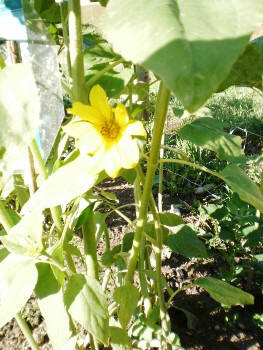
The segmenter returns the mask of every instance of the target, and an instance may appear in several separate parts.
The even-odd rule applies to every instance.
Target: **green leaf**
[[[206,117],[195,119],[191,124],[185,125],[179,132],[179,136],[183,139],[189,141],[198,146],[204,147],[216,152],[217,156],[222,160],[226,160],[230,162],[239,162],[245,161],[245,156],[241,146],[241,137],[229,134],[223,131],[223,127],[222,123],[212,118]]]
[[[62,243],[59,243],[54,249],[51,254],[52,258],[56,261],[58,261],[63,267],[64,263],[64,253],[63,249],[64,247]],[[50,265],[54,275],[62,287],[64,287],[64,281],[65,273],[62,271],[57,267],[53,265]]]
[[[46,180],[24,206],[22,209],[23,213],[30,211],[34,208],[35,209],[41,210],[59,205],[66,204],[76,197],[81,195],[90,189],[95,183],[98,177],[98,176],[91,173],[93,163],[90,157],[86,156],[79,156],[77,159],[66,165],[60,168]]]
[[[15,170],[20,169],[24,169],[27,162],[27,145],[35,136],[39,121],[40,105],[37,87],[36,87],[34,75],[31,64],[15,64],[0,70],[0,153],[0,189],[6,177],[10,175]],[[1,179],[1,171],[5,175]],[[26,90],[25,88],[26,81]]]
[[[132,348],[130,343],[130,339],[126,331],[121,328],[117,327],[110,327],[109,330],[110,328],[111,345],[113,350],[131,350]]]
[[[167,239],[167,244],[171,249],[173,251],[186,257],[191,258],[195,257],[196,258],[207,258],[208,255],[205,246],[201,240],[199,240],[196,234],[189,226],[185,225],[177,225],[173,231],[176,234],[169,235]]]
[[[77,321],[97,339],[104,344],[107,345],[109,340],[109,320],[106,297],[105,296],[98,281],[89,277],[85,278],[82,274],[73,274],[70,279],[67,286],[64,297],[66,307],[73,319]]]
[[[261,0],[224,0],[209,2],[205,0],[125,0],[111,0],[108,5],[102,27],[105,36],[113,45],[114,51],[118,52],[126,59],[142,65],[162,78],[165,83],[176,95],[188,110],[192,112],[202,106],[228,74],[232,66],[243,51],[249,40],[250,34],[262,23],[263,15],[263,4]]]
[[[43,220],[41,212],[35,212],[35,211],[26,214],[15,226],[11,229],[9,234],[1,237],[0,238],[5,247],[11,252],[15,254],[29,256],[34,256],[36,257],[40,255],[43,249],[42,240],[42,222]]]
[[[52,344],[54,350],[75,350],[76,338],[73,333],[71,327],[71,319],[65,308],[63,297],[62,289],[55,277],[49,265],[41,263],[37,265],[38,273],[38,281],[35,290],[37,300],[41,313],[45,320],[47,327],[47,332]]]
[[[250,294],[245,292],[238,288],[234,287],[229,284],[225,282],[212,277],[206,277],[202,278],[199,278],[195,283],[206,290],[212,298],[223,305],[228,306],[237,305],[254,304],[254,297]]]
[[[110,200],[114,201],[119,202],[119,201],[115,193],[111,192],[106,192],[108,191],[101,190],[101,195],[103,196],[109,200]]]
[[[25,305],[27,301],[30,297],[37,281],[37,271],[34,260],[30,258],[13,254],[9,254],[5,259],[1,261],[0,266],[0,279],[1,283],[0,294],[0,328],[13,318],[21,309]]]
[[[134,285],[129,283],[123,286],[119,287],[114,291],[113,298],[120,306],[120,308],[118,316],[121,326],[125,329],[127,327],[132,315],[136,308],[139,300],[139,294],[138,290]]]
[[[263,213],[263,195],[259,187],[254,183],[252,181],[246,174],[242,169],[235,165],[230,165],[225,168],[220,173],[224,178],[225,182],[230,186],[232,190],[238,194],[242,200],[250,204]]]
[[[255,87],[262,90],[263,60],[263,53],[262,49],[263,43],[263,37],[257,39],[250,42],[247,46],[244,52],[233,66],[230,72],[227,77],[220,85],[217,91],[218,92],[222,91],[233,85],[238,86],[244,86]]]
[[[160,218],[161,224],[165,225],[166,226],[176,226],[184,223],[183,219],[179,216],[173,213],[172,213],[166,212],[168,213],[160,213]]]
[[[133,185],[136,178],[136,173],[135,169],[131,169],[127,170],[126,169],[122,169],[120,173],[120,176],[124,178],[124,180]]]
[[[59,4],[56,3],[55,0],[30,0],[30,2],[34,10],[39,14],[41,18],[50,22],[60,22],[61,19],[60,12]]]

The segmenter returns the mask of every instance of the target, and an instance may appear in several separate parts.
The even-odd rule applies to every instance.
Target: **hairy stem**
[[[153,136],[151,146],[151,152],[147,164],[147,171],[144,185],[144,189],[142,197],[138,220],[137,221],[135,234],[130,258],[128,264],[128,270],[125,277],[125,282],[128,283],[133,281],[134,274],[138,258],[141,240],[143,232],[144,226],[147,220],[147,215],[148,207],[150,199],[152,193],[153,177],[155,173],[158,163],[161,140],[170,96],[170,92],[164,85],[162,81],[160,84],[155,114],[155,118]]]

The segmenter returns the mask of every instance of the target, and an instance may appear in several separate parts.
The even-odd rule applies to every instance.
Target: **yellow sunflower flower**
[[[104,169],[110,177],[115,178],[122,168],[127,169],[133,168],[138,164],[139,158],[139,149],[136,141],[132,136],[141,136],[146,138],[146,132],[141,122],[130,120],[126,109],[124,105],[118,104],[115,109],[109,105],[105,91],[99,85],[95,85],[91,90],[89,95],[90,105],[86,105],[79,102],[74,103],[72,108],[68,110],[71,114],[78,116],[81,120],[73,122],[64,127],[65,132],[76,139],[76,145],[79,149],[81,153],[92,155],[97,158],[98,170]]]

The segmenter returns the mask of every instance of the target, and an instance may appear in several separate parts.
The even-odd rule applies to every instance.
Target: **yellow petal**
[[[118,104],[116,108],[114,110],[115,120],[120,127],[123,127],[127,125],[129,121],[128,113],[127,112],[126,107],[122,104]]]
[[[147,137],[147,135],[144,127],[142,123],[143,122],[137,121],[130,121],[125,130],[125,134],[127,135],[136,136],[141,136],[145,138]]]
[[[139,149],[135,139],[134,141],[130,136],[125,136],[119,141],[118,146],[118,148],[121,160],[122,167],[126,169],[130,169],[136,167],[139,161]]]
[[[104,119],[105,121],[110,120],[111,116],[111,108],[109,104],[108,105],[107,97],[105,91],[98,85],[94,85],[96,86],[93,86],[90,92],[89,97],[90,102],[91,106],[98,110]]]
[[[121,168],[121,162],[120,155],[119,153],[116,145],[114,145],[106,152],[105,157],[105,170],[108,175],[113,178],[117,177],[119,172]]]
[[[68,134],[76,139],[77,139],[76,144],[76,146],[80,149],[81,153],[93,153],[97,151],[102,144],[103,140],[101,135],[94,126],[87,122],[74,122],[63,127],[63,130]]]
[[[72,108],[68,109],[68,112],[72,114],[77,116],[86,121],[88,121],[97,126],[101,126],[104,121],[104,119],[103,117],[97,109],[91,106],[86,105],[80,102],[75,102],[77,103],[74,103]]]

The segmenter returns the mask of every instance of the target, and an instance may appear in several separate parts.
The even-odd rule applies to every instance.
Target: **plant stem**
[[[147,220],[147,214],[149,202],[152,192],[153,178],[158,164],[158,160],[161,141],[170,95],[170,91],[164,86],[163,82],[161,82],[159,88],[158,98],[156,107],[155,116],[154,128],[152,141],[151,146],[151,152],[147,164],[147,170],[146,177],[144,185],[144,189],[141,202],[141,206],[139,211],[139,215],[136,226],[136,230],[134,238],[133,243],[131,254],[128,265],[128,270],[125,277],[125,283],[133,282],[133,278],[139,253],[140,244],[143,232],[144,226]]]
[[[21,312],[18,312],[15,318],[18,324],[29,344],[31,346],[33,350],[39,350],[39,348],[36,343],[29,328],[27,324],[23,318]],[[1,200],[0,203],[0,222],[8,234],[14,225],[14,223],[11,217],[8,213],[3,204]]]
[[[163,172],[163,163],[160,163],[159,168],[159,178],[158,195],[158,208],[159,212],[162,212],[163,208]],[[164,156],[164,150],[162,147],[160,150],[160,158],[161,160]],[[164,144],[165,139],[165,135],[163,133],[161,143]]]
[[[85,89],[84,68],[83,49],[82,36],[81,11],[80,0],[69,0],[69,18],[68,22],[69,26],[70,53],[71,64],[72,78],[72,83],[73,97],[73,101],[87,102],[87,98],[85,93]]]
[[[82,226],[83,237],[84,241],[84,251],[86,258],[87,272],[88,276],[92,277],[98,280],[99,280],[98,265],[97,254],[97,250],[96,239],[94,229],[95,224],[94,222],[94,218],[93,214],[91,214],[88,221],[85,225]]]
[[[161,259],[163,240],[163,231],[161,226],[159,214],[157,210],[156,204],[153,197],[151,192],[150,201],[150,208],[154,218],[154,223],[156,235],[156,241],[153,246],[154,246],[155,257],[156,265],[156,284],[158,296],[158,300],[160,308],[160,312],[162,328],[165,336],[169,335],[170,329],[170,320],[166,310],[165,302],[163,293],[162,284]],[[145,180],[143,172],[139,164],[137,170],[143,184],[144,184]]]
[[[123,59],[119,59],[119,60],[113,63],[109,64],[103,69],[97,73],[92,77],[89,79],[86,85],[86,86],[88,89],[89,90],[92,86],[98,80],[103,76],[109,71],[119,64],[123,62]]]
[[[21,312],[19,312],[16,316],[15,318],[19,326],[28,342],[32,349],[33,350],[40,350],[40,349],[36,343],[31,332],[29,327],[25,320],[23,318]]]
[[[142,295],[144,299],[143,301],[144,309],[146,317],[148,317],[152,309],[151,301],[150,296],[148,291],[147,282],[145,274],[145,236],[143,236],[141,240],[141,242],[139,254],[139,260],[138,264],[139,268],[139,276]],[[135,180],[134,189],[134,195],[136,206],[136,217],[137,219],[139,215],[139,211],[141,200],[142,195],[140,185],[140,176],[138,172],[138,166],[137,168],[137,175]]]
[[[46,180],[48,178],[48,174],[42,157],[36,142],[36,140],[33,140],[30,147],[35,161],[38,167],[39,172],[42,179],[42,180]],[[60,211],[59,207],[52,207],[54,208],[50,208],[52,217],[58,231],[61,235],[62,229],[62,224],[60,218]]]
[[[67,24],[68,10],[68,4],[64,2],[60,3],[60,11],[62,27],[64,42],[65,46],[65,50],[67,62],[67,69],[68,77],[71,77],[71,64],[69,48],[69,43],[68,28]]]
[[[224,181],[225,181],[224,177],[217,172],[215,172],[205,167],[188,161],[176,159],[162,159],[161,158],[160,163],[176,163],[184,165],[188,165],[195,168],[199,169],[210,174],[219,178]]]

